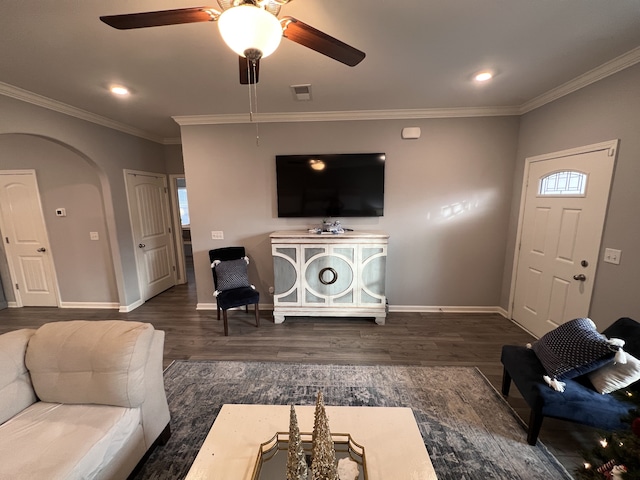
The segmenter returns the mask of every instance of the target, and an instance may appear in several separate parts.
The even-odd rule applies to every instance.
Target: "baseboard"
[[[416,306],[394,305],[389,305],[389,312],[406,313],[485,313],[496,313],[508,319],[508,314],[506,310],[498,306]],[[195,310],[216,310],[216,303],[198,303]],[[259,304],[260,310],[273,310],[273,304]]]
[[[389,305],[389,312],[406,313],[485,313],[496,313],[506,318],[507,318],[507,312],[502,307],[496,306],[425,306]]]
[[[217,303],[197,303],[196,310],[217,310]],[[264,311],[273,310],[273,304],[259,304],[259,310]],[[236,307],[229,310],[244,309],[244,307]]]
[[[197,303],[196,306],[196,310],[215,310],[218,308],[217,307],[216,303]]]
[[[59,309],[60,308],[67,308],[90,309],[119,309],[120,314],[129,312],[145,303],[142,300],[131,305],[122,307],[118,303],[112,302],[61,302]],[[8,301],[8,308],[20,308],[15,301]]]
[[[122,306],[122,304],[119,308],[119,312],[122,313],[126,313],[130,312],[139,307],[145,303],[142,299],[139,300],[129,305]]]
[[[89,309],[118,309],[120,304],[113,302],[60,302],[60,308],[66,308]]]

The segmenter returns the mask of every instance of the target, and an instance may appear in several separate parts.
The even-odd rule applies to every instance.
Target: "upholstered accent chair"
[[[209,251],[215,290],[214,294],[217,304],[217,319],[220,320],[221,310],[224,324],[224,334],[228,337],[228,323],[227,310],[244,306],[247,313],[249,305],[255,305],[255,315],[256,327],[259,327],[259,292],[248,281],[248,258],[245,253],[245,248],[241,246],[234,246],[215,249]]]
[[[625,401],[618,396],[607,393],[620,385],[605,390],[595,387],[603,381],[595,382],[596,378],[611,375],[608,370],[615,362],[612,358],[610,363],[591,372],[587,372],[572,378],[561,378],[564,384],[563,391],[557,391],[545,382],[542,378],[549,373],[533,349],[524,346],[506,345],[502,348],[501,360],[504,367],[503,373],[502,394],[508,396],[512,380],[531,409],[527,440],[529,444],[535,446],[544,416],[578,423],[599,429],[611,431],[630,428],[622,419],[635,407],[632,403]],[[617,338],[625,341],[624,349],[629,357],[628,366],[636,358],[640,358],[640,323],[630,318],[620,318],[601,333],[607,338]],[[640,380],[633,376],[633,382],[626,388],[636,393],[640,392]]]

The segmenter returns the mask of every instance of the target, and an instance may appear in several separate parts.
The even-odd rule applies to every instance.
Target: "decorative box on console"
[[[274,323],[282,323],[286,316],[317,316],[372,317],[378,325],[384,325],[386,317],[385,276],[387,249],[389,235],[381,232],[350,232],[339,234],[319,234],[302,231],[280,231],[270,234],[274,264]]]

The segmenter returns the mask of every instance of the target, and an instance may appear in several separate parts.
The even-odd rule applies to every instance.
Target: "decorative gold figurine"
[[[307,480],[308,476],[308,470],[298,424],[296,412],[293,405],[291,405],[290,414],[289,439],[288,451],[287,470],[286,480]]]
[[[335,449],[330,430],[324,404],[322,392],[318,392],[316,404],[312,444],[312,454],[311,475],[310,480],[339,480],[337,470],[337,466]]]

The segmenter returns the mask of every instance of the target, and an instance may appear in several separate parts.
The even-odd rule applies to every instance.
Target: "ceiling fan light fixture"
[[[111,85],[109,89],[111,93],[117,96],[125,96],[129,95],[130,91],[128,88],[121,85]]]
[[[224,11],[217,20],[220,33],[224,41],[234,52],[243,57],[255,58],[255,49],[262,53],[259,58],[267,57],[275,51],[279,45],[282,37],[282,28],[277,18],[272,14],[261,8],[251,4],[246,4],[233,7]]]
[[[474,80],[478,82],[485,82],[493,78],[494,74],[490,71],[480,71],[482,72],[478,72],[474,77]]]

